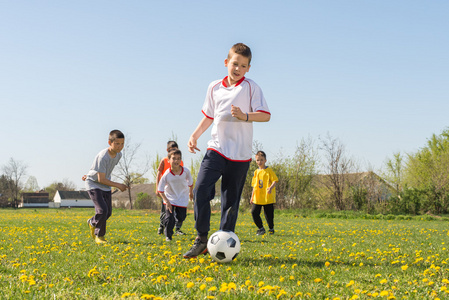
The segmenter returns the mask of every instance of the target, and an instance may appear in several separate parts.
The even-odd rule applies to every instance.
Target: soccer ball
[[[219,230],[211,235],[208,241],[207,246],[208,251],[213,260],[220,263],[225,263],[230,262],[236,258],[240,251],[240,242],[237,236],[234,232],[229,231],[225,231]]]

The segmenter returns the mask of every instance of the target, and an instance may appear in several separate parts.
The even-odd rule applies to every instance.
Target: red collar
[[[228,76],[226,76],[222,81],[222,83],[224,87],[228,87],[228,80],[227,82]],[[237,86],[239,85],[244,81],[245,77],[243,77],[234,85]]]
[[[178,176],[179,176],[183,174],[184,170],[184,169],[181,165],[181,173],[178,175],[174,174],[170,166],[170,172],[173,174],[171,175]]]

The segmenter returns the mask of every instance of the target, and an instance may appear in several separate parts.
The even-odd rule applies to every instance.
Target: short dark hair
[[[175,150],[171,150],[168,154],[168,158],[170,159],[173,155],[180,155],[182,159],[182,154],[181,150],[177,149],[173,149]]]
[[[232,55],[232,53],[239,54],[249,59],[249,64],[251,63],[252,55],[250,47],[242,43],[237,43],[232,46],[228,54],[228,59],[230,59]]]
[[[112,130],[109,135],[109,141],[113,142],[114,141],[119,138],[125,138],[124,134],[119,130]]]
[[[170,151],[170,149],[175,148],[179,148],[177,142],[175,141],[168,141],[167,144],[167,151]]]
[[[266,160],[266,155],[264,151],[259,150],[256,154],[255,156],[261,156],[265,158]]]

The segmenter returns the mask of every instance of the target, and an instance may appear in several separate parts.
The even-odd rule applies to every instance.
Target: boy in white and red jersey
[[[180,150],[176,149],[169,152],[168,156],[170,167],[162,176],[158,185],[158,191],[162,198],[166,207],[163,223],[164,227],[164,233],[166,237],[166,241],[171,241],[176,221],[183,222],[186,217],[187,209],[189,198],[193,200],[193,179],[189,170],[181,165],[182,158],[182,154]]]
[[[252,55],[250,48],[244,44],[239,43],[232,46],[224,63],[227,68],[228,76],[223,79],[214,81],[209,85],[202,111],[204,116],[189,139],[188,146],[190,152],[196,153],[198,138],[213,124],[211,136],[206,153],[201,164],[194,190],[194,199],[195,227],[197,231],[197,236],[190,250],[183,255],[186,258],[194,258],[207,252],[207,243],[210,226],[211,207],[210,209],[211,192],[219,178],[222,177],[221,194],[221,215],[220,230],[234,231],[237,219],[241,194],[252,155],[253,126],[251,122],[266,122],[270,120],[271,115],[261,89],[253,80],[244,77],[249,70]]]
[[[157,197],[161,198],[160,224],[158,230],[158,234],[164,233],[164,227],[163,223],[165,218],[165,205],[160,194],[159,195],[158,188],[159,182],[162,176],[170,167],[168,156],[161,160],[157,171],[156,182],[156,193]],[[176,141],[167,141],[167,153],[173,150],[177,150],[179,147]],[[181,231],[182,224],[183,223],[176,219],[175,226],[176,228],[175,233],[178,235],[185,235],[185,233]],[[180,165],[183,166],[183,162],[181,161]]]

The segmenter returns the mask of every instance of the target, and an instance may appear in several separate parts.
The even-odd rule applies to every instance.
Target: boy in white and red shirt
[[[165,212],[165,216],[163,220],[164,229],[164,233],[166,237],[166,241],[171,241],[173,234],[176,220],[182,223],[186,217],[187,209],[189,198],[193,200],[193,179],[189,170],[181,165],[182,158],[182,154],[180,150],[176,149],[169,152],[168,157],[170,167],[162,176],[158,185],[158,191],[162,198],[166,207]]]
[[[204,116],[189,139],[188,146],[190,152],[196,153],[198,138],[213,124],[211,135],[207,150],[200,167],[195,187],[194,196],[195,227],[197,231],[197,236],[190,250],[184,254],[184,258],[194,258],[207,252],[207,244],[211,213],[210,203],[212,190],[220,177],[222,178],[221,197],[221,215],[220,230],[234,231],[237,219],[241,194],[252,155],[253,126],[251,122],[266,122],[270,120],[271,115],[260,87],[253,81],[243,76],[249,71],[252,54],[250,48],[244,44],[238,43],[231,48],[224,63],[228,71],[228,76],[221,80],[216,80],[209,85],[205,101],[202,110]]]

